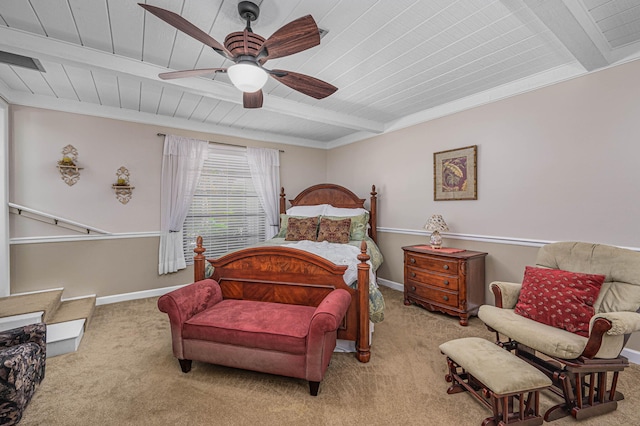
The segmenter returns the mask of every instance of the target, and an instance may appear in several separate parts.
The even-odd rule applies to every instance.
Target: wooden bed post
[[[370,236],[373,240],[373,241],[377,243],[377,193],[375,189],[375,185],[372,185],[371,197],[370,202]]]
[[[286,212],[286,198],[284,187],[281,187],[280,198],[280,212],[281,214],[285,214]]]
[[[196,247],[193,251],[197,254],[194,257],[194,282],[195,282],[205,279],[205,265],[206,259],[203,253],[207,250],[203,246],[203,241],[201,236],[198,236],[196,240]]]
[[[356,356],[359,361],[363,363],[369,362],[371,354],[370,350],[369,329],[369,273],[370,267],[367,261],[371,258],[367,253],[367,246],[366,241],[362,241],[361,246],[361,253],[358,257],[359,263],[357,267],[358,271],[358,299],[357,303],[358,307],[358,333],[356,345]]]

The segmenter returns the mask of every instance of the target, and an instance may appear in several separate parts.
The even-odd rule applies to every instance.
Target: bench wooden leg
[[[191,369],[192,364],[192,360],[184,359],[178,359],[180,366],[183,373],[188,373]]]
[[[313,381],[309,381],[310,394],[313,396],[317,396],[319,389],[320,382]]]

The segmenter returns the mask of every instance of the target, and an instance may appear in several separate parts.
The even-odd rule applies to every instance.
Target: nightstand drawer
[[[442,259],[436,257],[424,256],[418,255],[414,253],[406,253],[406,265],[409,266],[425,269],[435,272],[457,275],[458,273],[458,262]]]
[[[437,289],[409,282],[405,285],[409,294],[412,294],[419,298],[431,301],[435,303],[445,304],[449,306],[456,307],[458,306],[458,294],[441,291]]]
[[[409,280],[415,281],[422,283],[455,291],[459,290],[459,283],[458,276],[452,276],[436,274],[430,271],[427,271],[410,267],[407,267],[406,273]]]

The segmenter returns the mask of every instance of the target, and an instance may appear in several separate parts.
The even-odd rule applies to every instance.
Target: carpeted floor
[[[277,425],[468,425],[478,426],[491,413],[466,393],[447,395],[445,382],[446,362],[438,347],[443,341],[468,336],[479,336],[492,340],[493,336],[476,317],[468,327],[461,327],[456,318],[429,312],[416,306],[404,307],[401,292],[382,287],[387,305],[384,322],[375,326],[371,362],[360,364],[352,354],[335,353],[317,397],[310,397],[306,381],[222,367],[195,362],[190,373],[184,375],[172,355],[169,325],[166,315],[156,310],[156,298],[99,306],[78,352],[48,359],[45,379],[25,412],[21,425]],[[634,365],[621,374],[619,388],[626,396],[616,412],[579,422],[571,418],[559,419],[553,425],[640,425],[640,366]],[[541,404],[542,411],[554,404],[545,396]]]

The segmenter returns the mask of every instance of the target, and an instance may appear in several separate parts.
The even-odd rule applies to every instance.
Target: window
[[[253,184],[245,150],[241,149],[210,144],[208,154],[196,192],[183,226],[183,245],[187,264],[192,264],[196,237],[202,235],[204,247],[208,250],[204,254],[209,258],[218,257],[230,251],[243,248],[265,240],[266,217]]]

